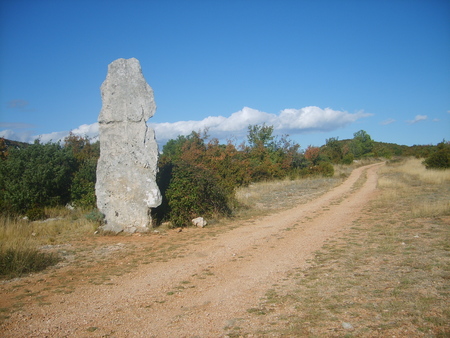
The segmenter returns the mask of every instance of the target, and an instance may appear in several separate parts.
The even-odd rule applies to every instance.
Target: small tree
[[[99,147],[99,142],[91,143],[88,137],[83,137],[75,135],[71,132],[64,140],[64,147],[72,151],[72,153],[76,160],[80,163],[84,162],[82,161],[93,159],[93,158],[98,159],[100,150]]]
[[[358,131],[358,132],[354,133],[354,137],[350,145],[351,152],[352,152],[355,157],[355,158],[359,158],[372,152],[372,150],[374,146],[374,142],[366,131],[362,130]]]
[[[424,162],[425,165],[427,169],[445,169],[450,168],[450,143],[443,140],[445,141],[443,141],[437,145],[437,150],[428,157]]]
[[[0,160],[4,160],[6,159],[8,155],[8,151],[6,143],[4,138],[0,138]]]
[[[71,200],[75,206],[79,207],[88,208],[95,208],[96,204],[95,185],[96,181],[96,177],[97,159],[94,158],[83,161],[79,166],[78,169],[74,174],[70,189],[71,196]]]
[[[246,150],[250,167],[252,181],[270,180],[271,179],[282,178],[292,174],[301,164],[301,158],[298,150],[300,146],[288,139],[288,135],[284,135],[279,139],[273,135],[274,126],[261,125],[249,125],[247,139],[248,137],[249,146]]]
[[[227,189],[223,188],[214,173],[209,170],[187,164],[179,163],[172,169],[172,178],[166,193],[168,204],[170,211],[170,220],[174,226],[186,226],[190,224],[191,219],[200,216],[207,217],[222,214],[230,214],[231,210],[229,204],[230,197],[227,193]]]
[[[273,143],[274,138],[273,134],[274,126],[268,126],[264,124],[262,125],[248,125],[248,133],[247,137],[249,144],[251,148],[256,148],[261,147],[268,148],[272,148],[274,144]]]
[[[20,213],[32,208],[68,203],[70,199],[70,188],[72,176],[76,170],[76,162],[70,151],[63,147],[58,143],[52,143],[42,144],[37,141],[34,144],[24,148],[10,150],[8,158],[4,161],[0,167],[0,194],[3,201],[3,207],[10,211]]]
[[[328,157],[333,163],[338,163],[342,160],[343,156],[343,152],[342,145],[339,141],[339,137],[331,137],[333,138],[326,139],[325,153]]]
[[[65,148],[72,154],[76,161],[76,171],[73,176],[70,189],[71,200],[77,207],[91,208],[95,208],[96,204],[95,186],[96,180],[96,172],[98,159],[100,155],[100,147],[99,142],[91,143],[88,138],[75,135],[71,133],[65,138],[64,143]]]
[[[320,148],[309,145],[306,150],[304,155],[306,159],[312,163],[312,165],[317,165],[319,161],[320,157]]]
[[[164,146],[162,155],[159,162],[159,171],[157,177],[157,182],[163,197],[162,204],[152,212],[157,223],[166,220],[170,220],[174,226],[182,226],[189,225],[191,219],[200,216],[204,217],[221,215],[230,213],[230,206],[233,202],[234,190],[237,185],[242,184],[245,179],[246,165],[240,165],[240,157],[234,146],[230,144],[223,146],[219,145],[217,140],[206,141],[207,135],[194,132],[187,136],[180,136],[175,140],[171,140]]]

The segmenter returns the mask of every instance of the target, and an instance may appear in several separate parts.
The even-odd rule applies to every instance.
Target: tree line
[[[444,141],[435,146],[416,146],[410,147],[387,143],[375,142],[365,130],[356,131],[352,140],[327,139],[322,147],[308,146],[304,151],[286,135],[281,137],[275,136],[273,126],[263,125],[248,125],[246,142],[238,145],[231,142],[224,144],[202,132],[196,132],[170,140],[164,146],[159,159],[157,181],[163,196],[163,204],[151,212],[156,223],[170,221],[173,226],[187,226],[191,219],[200,216],[208,217],[220,215],[231,215],[238,206],[234,196],[236,188],[260,181],[288,178],[294,179],[317,175],[331,177],[334,173],[333,164],[351,164],[355,160],[367,157],[413,156],[426,158],[424,164],[429,168],[450,168],[450,144]],[[26,215],[31,219],[45,218],[44,207],[63,206],[69,203],[75,207],[90,209],[96,208],[95,186],[97,161],[100,154],[99,142],[92,143],[88,138],[70,134],[63,142],[43,144],[36,140],[33,144],[21,144],[0,138],[0,213]]]
[[[26,215],[32,220],[46,217],[43,208],[64,205],[71,203],[76,207],[85,208],[94,208],[96,203],[95,196],[96,167],[100,151],[98,142],[93,143],[87,138],[71,134],[61,143],[42,143],[37,140],[32,144],[17,144],[7,147],[5,139],[0,139],[0,209],[2,213]]]

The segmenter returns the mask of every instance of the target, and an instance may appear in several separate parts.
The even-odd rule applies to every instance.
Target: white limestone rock
[[[142,73],[139,61],[134,58],[116,60],[109,65],[107,76],[101,87],[102,100],[103,106],[98,118],[99,124],[100,156],[97,167],[96,195],[98,208],[105,216],[105,223],[103,230],[117,232],[147,232],[151,224],[150,208],[155,208],[161,204],[161,195],[156,182],[158,154],[158,148],[153,129],[146,125],[147,120],[154,115],[156,108],[152,89],[145,80]]]
[[[202,218],[204,217],[198,217],[194,219],[192,219],[193,226],[194,225],[201,228],[205,227],[207,225],[207,221]]]

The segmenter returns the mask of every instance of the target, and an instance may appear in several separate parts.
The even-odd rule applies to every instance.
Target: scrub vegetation
[[[277,137],[273,135],[274,128],[263,124],[248,126],[247,142],[237,145],[230,142],[221,145],[217,139],[210,139],[206,133],[195,132],[170,141],[164,146],[159,163],[158,185],[163,195],[163,204],[153,211],[154,227],[184,227],[190,225],[190,220],[199,216],[212,220],[239,215],[253,204],[254,194],[251,190],[256,183],[276,192],[275,186],[306,179],[324,182],[331,177],[346,177],[351,166],[372,159],[415,155],[426,158],[424,162],[431,178],[434,168],[445,169],[449,162],[450,144],[444,141],[436,146],[417,146],[409,147],[376,142],[363,130],[356,132],[351,140],[328,139],[323,147],[308,146],[304,151],[287,136]],[[49,218],[58,218],[58,226],[51,225],[53,231],[48,240],[57,242],[61,233],[80,230],[84,234],[87,228],[93,231],[102,221],[101,215],[96,209],[95,186],[97,161],[99,156],[99,143],[71,134],[61,143],[43,143],[26,144],[0,139],[0,216],[1,220],[0,275],[13,276],[42,269],[58,261],[53,255],[42,255],[37,244],[28,234],[44,233],[35,230],[39,223]],[[445,202],[431,201],[429,205],[414,209],[414,213],[426,213],[446,206]],[[242,190],[249,187],[250,195],[242,196]]]

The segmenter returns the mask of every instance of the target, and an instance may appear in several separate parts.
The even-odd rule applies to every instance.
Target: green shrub
[[[354,154],[355,158],[359,158],[372,152],[374,146],[374,142],[366,131],[362,130],[359,131],[354,133],[354,137],[351,143],[350,144],[350,149],[353,154]]]
[[[342,160],[342,163],[348,165],[352,164],[354,160],[354,155],[351,153],[349,153],[345,155]]]
[[[71,199],[74,205],[78,207],[87,208],[93,208],[96,206],[96,202],[95,187],[96,177],[97,159],[94,158],[84,161],[80,166],[78,170],[74,175],[71,186],[70,190],[71,194]]]
[[[9,151],[8,158],[2,161],[0,168],[0,198],[2,202],[3,211],[9,211],[15,213],[19,213],[32,208],[37,207],[54,206],[60,204],[67,204],[70,200],[70,188],[72,175],[76,170],[76,162],[70,151],[64,148],[59,144],[50,143],[42,144],[37,142],[27,147],[18,149],[13,148]]]
[[[437,145],[437,150],[430,155],[424,162],[425,165],[427,169],[445,169],[450,168],[450,145],[447,141],[447,143],[444,141]]]
[[[31,221],[42,220],[47,218],[47,216],[44,209],[39,207],[35,207],[26,211],[26,217]]]
[[[85,215],[85,218],[90,221],[95,222],[100,224],[103,223],[105,217],[106,216],[97,209],[94,209],[89,213]]]
[[[168,188],[166,192],[167,203],[170,210],[170,220],[175,227],[189,225],[191,220],[196,217],[210,217],[214,215],[228,215],[232,212],[229,204],[231,200],[231,196],[221,184],[220,179],[212,172],[206,169],[199,167],[180,163],[173,167],[171,180]]]
[[[333,165],[329,162],[327,162],[323,161],[319,163],[318,168],[318,173],[325,177],[333,177],[334,173],[334,169]]]

